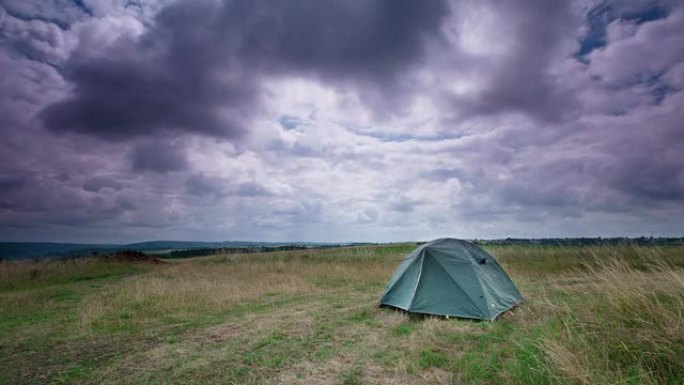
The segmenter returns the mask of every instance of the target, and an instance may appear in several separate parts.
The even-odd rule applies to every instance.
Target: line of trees
[[[600,237],[560,238],[527,239],[523,238],[509,238],[493,240],[475,240],[476,243],[483,245],[529,245],[552,246],[575,246],[598,245],[659,245],[663,246],[668,245],[684,245],[684,237],[646,237],[642,236],[637,238],[617,237],[604,238]]]
[[[310,247],[297,245],[284,245],[282,246],[269,246],[247,247],[237,247],[215,248],[190,249],[184,250],[174,250],[163,256],[165,258],[184,258],[222,254],[244,254],[268,252],[308,249]]]

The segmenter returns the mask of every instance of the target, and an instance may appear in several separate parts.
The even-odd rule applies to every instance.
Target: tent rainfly
[[[477,246],[470,242],[449,238],[443,238],[421,245],[404,259],[390,280],[386,289],[380,300],[380,306],[392,307],[416,313],[493,321],[501,314],[522,302],[523,298],[510,278],[493,257]]]

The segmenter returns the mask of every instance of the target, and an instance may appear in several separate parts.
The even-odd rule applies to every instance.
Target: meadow
[[[416,245],[394,245],[233,255],[229,254],[173,261],[159,264],[111,262],[94,259],[32,263],[0,262],[0,384],[539,384],[684,384],[684,246],[632,246],[546,247],[494,246],[488,248],[516,283],[527,301],[493,323],[417,316],[377,307],[378,299],[398,263]]]

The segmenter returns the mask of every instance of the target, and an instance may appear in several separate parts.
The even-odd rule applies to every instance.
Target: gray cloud
[[[680,201],[684,200],[684,170],[682,167],[682,160],[655,159],[645,156],[633,157],[624,160],[616,174],[611,176],[611,182],[618,190],[627,192],[631,194],[636,198],[655,202],[666,201]]]
[[[252,197],[267,196],[272,195],[268,189],[261,185],[254,182],[246,182],[238,185],[236,189],[237,195],[242,196],[248,197]]]
[[[45,0],[36,2],[21,0],[5,0],[0,4],[5,12],[17,18],[25,20],[35,20],[52,23],[62,28],[66,28],[72,23],[89,16],[89,14],[86,9],[77,5],[77,2],[70,0]]]
[[[423,2],[377,0],[368,2],[290,0],[275,2],[239,0],[222,2],[204,1],[179,1],[161,10],[148,30],[141,37],[121,37],[103,54],[93,55],[77,52],[67,62],[64,70],[65,78],[74,85],[74,96],[45,108],[41,115],[47,126],[55,132],[75,132],[115,140],[173,132],[188,132],[233,138],[242,134],[259,105],[262,79],[276,75],[312,76],[361,87],[361,94],[369,93],[374,89],[391,99],[389,89],[394,90],[411,67],[422,60],[424,40],[439,35],[440,22],[449,10],[444,1],[434,0]]]
[[[224,198],[233,196],[238,197],[265,197],[274,195],[270,190],[263,185],[254,181],[244,182],[234,182],[222,178],[208,177],[202,174],[193,174],[188,177],[185,182],[185,188],[188,193],[195,196],[202,197]]]
[[[174,171],[182,171],[188,169],[189,166],[183,148],[177,145],[167,144],[160,142],[151,142],[137,145],[133,150],[131,155],[132,161],[132,167],[133,171],[150,171],[164,173]]]
[[[615,17],[606,18],[603,44],[587,41],[588,13],[598,2],[484,1],[443,2],[341,1],[213,1],[139,2],[87,0],[73,10],[59,10],[56,2],[10,2],[0,28],[0,229],[6,239],[92,241],[144,240],[149,238],[368,241],[423,239],[441,236],[480,237],[603,235],[679,234],[684,223],[684,132],[681,127],[684,100],[683,9],[677,2],[612,4]],[[583,41],[589,48],[578,56]]]
[[[580,14],[573,9],[571,2],[550,2],[542,0],[519,0],[501,3],[493,1],[488,7],[497,7],[497,12],[502,21],[493,28],[501,28],[497,35],[502,41],[492,43],[505,44],[507,53],[500,55],[493,55],[480,64],[485,79],[480,90],[472,95],[454,97],[458,109],[462,111],[458,116],[458,120],[475,116],[489,116],[503,113],[518,112],[526,114],[547,124],[568,117],[576,108],[572,93],[560,87],[558,75],[551,72],[552,64],[572,51],[573,36],[580,29]]]
[[[187,178],[185,182],[185,187],[187,192],[192,195],[201,196],[199,197],[208,196],[219,196],[223,195],[222,183],[219,181],[205,177],[206,176],[199,174],[201,175],[192,175]]]
[[[34,20],[25,20],[18,18],[6,13],[1,7],[0,10],[0,42],[8,46],[12,47],[14,52],[42,62],[53,63],[57,63],[65,58],[67,42],[63,39],[63,30],[56,24],[50,21]]]
[[[28,183],[28,178],[24,176],[16,175],[0,175],[0,189],[4,191],[13,190],[24,186]]]
[[[83,190],[90,192],[98,192],[106,188],[110,188],[114,190],[121,190],[124,186],[124,184],[118,181],[109,178],[101,177],[93,177],[88,179],[83,182]]]

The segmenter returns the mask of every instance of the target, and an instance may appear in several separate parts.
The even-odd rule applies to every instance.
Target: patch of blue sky
[[[649,89],[653,97],[654,104],[660,104],[669,95],[680,91],[679,89],[667,83],[664,79],[665,71],[661,71],[655,72],[647,71],[645,72],[640,72],[633,75],[630,79],[616,87],[613,88],[618,89],[624,89],[639,86]]]
[[[128,0],[124,5],[125,10],[126,9],[134,9],[136,12],[141,13],[145,10],[143,6],[140,2],[136,1]]]
[[[6,9],[6,14],[14,18],[24,21],[29,21],[36,20],[48,23],[54,24],[62,30],[66,30],[70,27],[70,23],[58,17],[42,16],[27,14],[23,12],[10,9]]]
[[[667,9],[656,1],[646,2],[644,7],[626,11],[621,11],[615,6],[613,1],[602,1],[594,7],[590,9],[586,16],[586,21],[588,29],[586,34],[579,39],[579,49],[575,52],[574,57],[583,62],[588,62],[586,56],[596,49],[604,47],[607,43],[606,38],[607,34],[606,30],[608,25],[614,20],[619,19],[637,24],[638,25],[647,22],[666,18],[669,14]]]
[[[437,142],[452,139],[459,139],[469,135],[465,134],[457,134],[449,133],[451,134],[421,135],[406,134],[404,133],[399,134],[376,132],[363,132],[355,131],[356,134],[363,136],[371,137],[386,142],[405,142],[409,141],[430,142]]]
[[[278,121],[283,129],[288,130],[295,130],[300,126],[305,124],[305,122],[298,118],[293,116],[284,115],[279,118]]]
[[[85,4],[83,0],[72,0],[74,4],[86,14],[89,16],[93,16],[93,14],[90,8]]]
[[[25,0],[5,0],[0,8],[0,10],[3,10],[10,16],[20,20],[27,21],[37,20],[56,25],[63,30],[67,30],[73,22],[83,19],[85,17],[93,15],[89,7],[81,0],[59,0],[39,2],[29,2]]]
[[[641,24],[646,22],[653,21],[666,18],[669,13],[667,9],[656,2],[651,2],[652,6],[639,11],[626,12],[620,15],[620,18],[624,20],[636,22],[637,24]]]
[[[613,10],[611,6],[603,2],[589,11],[586,17],[586,21],[588,28],[587,32],[579,41],[580,45],[579,49],[575,54],[576,59],[583,60],[585,56],[594,50],[606,46],[606,29],[608,24],[614,19],[613,14]]]
[[[654,97],[655,104],[659,104],[669,95],[680,91],[676,88],[668,84],[664,83],[660,83],[652,87],[651,91]]]
[[[442,132],[429,135],[419,135],[402,132],[401,133],[378,129],[369,125],[352,124],[349,122],[335,122],[357,135],[374,138],[384,142],[405,142],[409,141],[432,142],[436,142],[444,140],[457,139],[471,135],[470,130],[463,130],[456,132]],[[416,122],[410,126],[418,128],[428,123],[433,119],[429,118]]]

